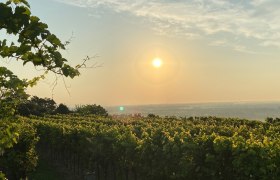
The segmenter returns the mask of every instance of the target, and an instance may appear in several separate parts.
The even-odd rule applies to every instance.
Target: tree
[[[25,90],[28,85],[27,81],[25,80],[21,80],[5,67],[0,67],[0,121],[0,156],[3,154],[5,149],[10,148],[12,147],[14,143],[17,143],[18,136],[17,130],[14,124],[13,124],[9,121],[12,116],[14,115],[15,109],[15,108],[22,100],[27,98],[28,96],[25,92]],[[3,174],[0,169],[0,179],[4,179],[4,174]]]
[[[149,118],[159,118],[159,116],[151,113],[150,113],[146,116]]]
[[[26,87],[34,85],[39,79],[44,77],[44,75],[50,71],[60,75],[73,78],[79,75],[79,68],[85,65],[85,59],[82,65],[77,65],[76,67],[72,67],[66,63],[66,59],[62,57],[60,51],[65,49],[65,46],[70,42],[63,43],[53,34],[48,29],[48,25],[40,21],[38,17],[31,15],[30,6],[26,0],[7,0],[0,3],[0,30],[13,37],[9,39],[0,39],[0,57],[5,58],[11,58],[18,61],[22,61],[24,66],[27,63],[31,63],[35,66],[41,66],[45,71],[43,75],[32,79],[28,81],[26,80],[21,80],[14,76],[12,72],[3,67],[0,69],[1,103],[1,115],[6,117],[7,113],[14,112],[14,110],[10,108],[17,104],[15,101],[19,100],[14,96],[10,96],[10,93],[21,95],[23,95]]]
[[[60,103],[62,104],[58,104],[60,105],[56,108],[55,113],[62,114],[69,114],[71,112],[68,107],[64,104]]]
[[[99,105],[93,104],[95,105],[84,105],[76,106],[76,108],[75,112],[81,114],[86,115],[90,115],[90,114],[103,116],[107,117],[108,115],[107,111],[101,106]]]
[[[0,118],[8,117],[13,115],[16,107],[19,103],[25,99],[27,99],[28,96],[25,92],[26,87],[27,89],[28,84],[26,80],[21,80],[5,67],[0,67],[0,114]]]
[[[0,3],[0,30],[6,30],[6,34],[13,35],[17,42],[11,40],[8,43],[7,39],[0,40],[0,56],[4,58],[13,58],[17,60],[22,60],[24,66],[27,63],[33,63],[34,66],[39,66],[43,67],[47,71],[51,71],[57,74],[60,74],[72,78],[80,74],[79,73],[78,68],[82,66],[78,65],[74,68],[66,64],[67,60],[61,56],[60,50],[64,50],[69,41],[64,44],[53,34],[47,29],[48,25],[40,21],[39,17],[32,16],[30,11],[30,7],[26,0],[7,0],[6,3]]]
[[[33,96],[30,100],[26,100],[26,101],[18,105],[17,109],[17,113],[20,115],[25,116],[34,115],[38,116],[42,116],[46,114],[51,114],[55,113],[56,107],[56,103],[53,99],[47,98],[40,98],[36,96]]]
[[[48,29],[48,25],[40,21],[38,17],[31,15],[30,6],[26,0],[7,0],[0,3],[0,32],[13,37],[9,39],[5,38],[0,39],[0,57],[5,58],[11,58],[18,61],[22,61],[24,65],[31,62],[35,66],[40,66],[45,70],[44,75],[50,71],[63,76],[73,78],[79,75],[79,68],[85,65],[85,60],[82,65],[78,65],[74,68],[67,64],[67,60],[61,55],[60,50],[64,50],[66,45],[70,42],[63,43],[53,34]],[[20,80],[10,71],[2,67],[1,72],[0,86],[1,90],[1,107],[0,118],[10,119],[14,119],[13,115],[15,106],[20,98],[16,98],[24,94],[24,90],[28,85],[32,86],[45,75],[40,76],[28,81],[26,80]],[[5,148],[11,147],[11,145],[17,140],[13,137],[16,136],[16,132],[12,132],[9,125],[7,124],[0,123],[1,134],[0,141],[0,151],[3,152]],[[4,179],[4,177],[0,170],[0,177]]]

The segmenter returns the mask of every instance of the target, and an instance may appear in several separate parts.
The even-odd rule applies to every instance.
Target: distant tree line
[[[82,115],[89,115],[94,114],[92,115],[108,116],[108,113],[102,106],[94,104],[92,105],[77,105],[74,110],[70,110],[68,106],[62,103],[58,104],[52,99],[48,98],[42,98],[35,96],[30,97],[32,98],[27,99],[18,105],[16,109],[16,114],[23,116],[28,116],[32,115],[39,116],[49,115],[58,114],[65,114],[76,113]]]

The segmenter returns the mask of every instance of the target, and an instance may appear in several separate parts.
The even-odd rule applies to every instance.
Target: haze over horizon
[[[49,29],[63,41],[72,40],[64,54],[72,65],[78,64],[87,56],[92,57],[98,55],[98,57],[88,61],[88,65],[96,65],[101,67],[81,70],[81,76],[74,79],[65,79],[59,78],[58,84],[52,92],[52,88],[55,77],[50,75],[36,86],[28,90],[30,94],[42,97],[53,97],[56,102],[61,102],[72,106],[76,104],[99,104],[107,106],[116,105],[165,104],[213,102],[280,101],[280,55],[279,51],[280,47],[280,1],[274,0],[253,0],[249,1],[233,0],[226,1],[220,0],[110,0],[46,0],[42,1],[30,0],[32,13],[49,25]],[[1,61],[1,66],[6,66],[21,78],[29,78],[42,73],[31,66],[22,67],[22,63]],[[65,90],[67,85],[70,94]]]

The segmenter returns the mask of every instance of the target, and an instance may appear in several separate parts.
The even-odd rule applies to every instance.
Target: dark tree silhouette
[[[62,114],[69,114],[71,112],[68,107],[64,104],[60,103],[62,104],[59,104],[55,111],[55,113]]]
[[[17,113],[20,115],[25,116],[34,115],[38,116],[42,116],[46,114],[51,114],[55,113],[56,107],[56,102],[53,100],[49,98],[40,98],[36,96],[34,96],[29,100],[28,100],[21,104],[17,107]]]

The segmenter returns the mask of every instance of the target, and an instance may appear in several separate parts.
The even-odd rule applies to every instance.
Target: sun
[[[153,67],[158,68],[160,68],[162,65],[162,60],[160,58],[156,58],[154,59],[153,59],[152,63]]]

